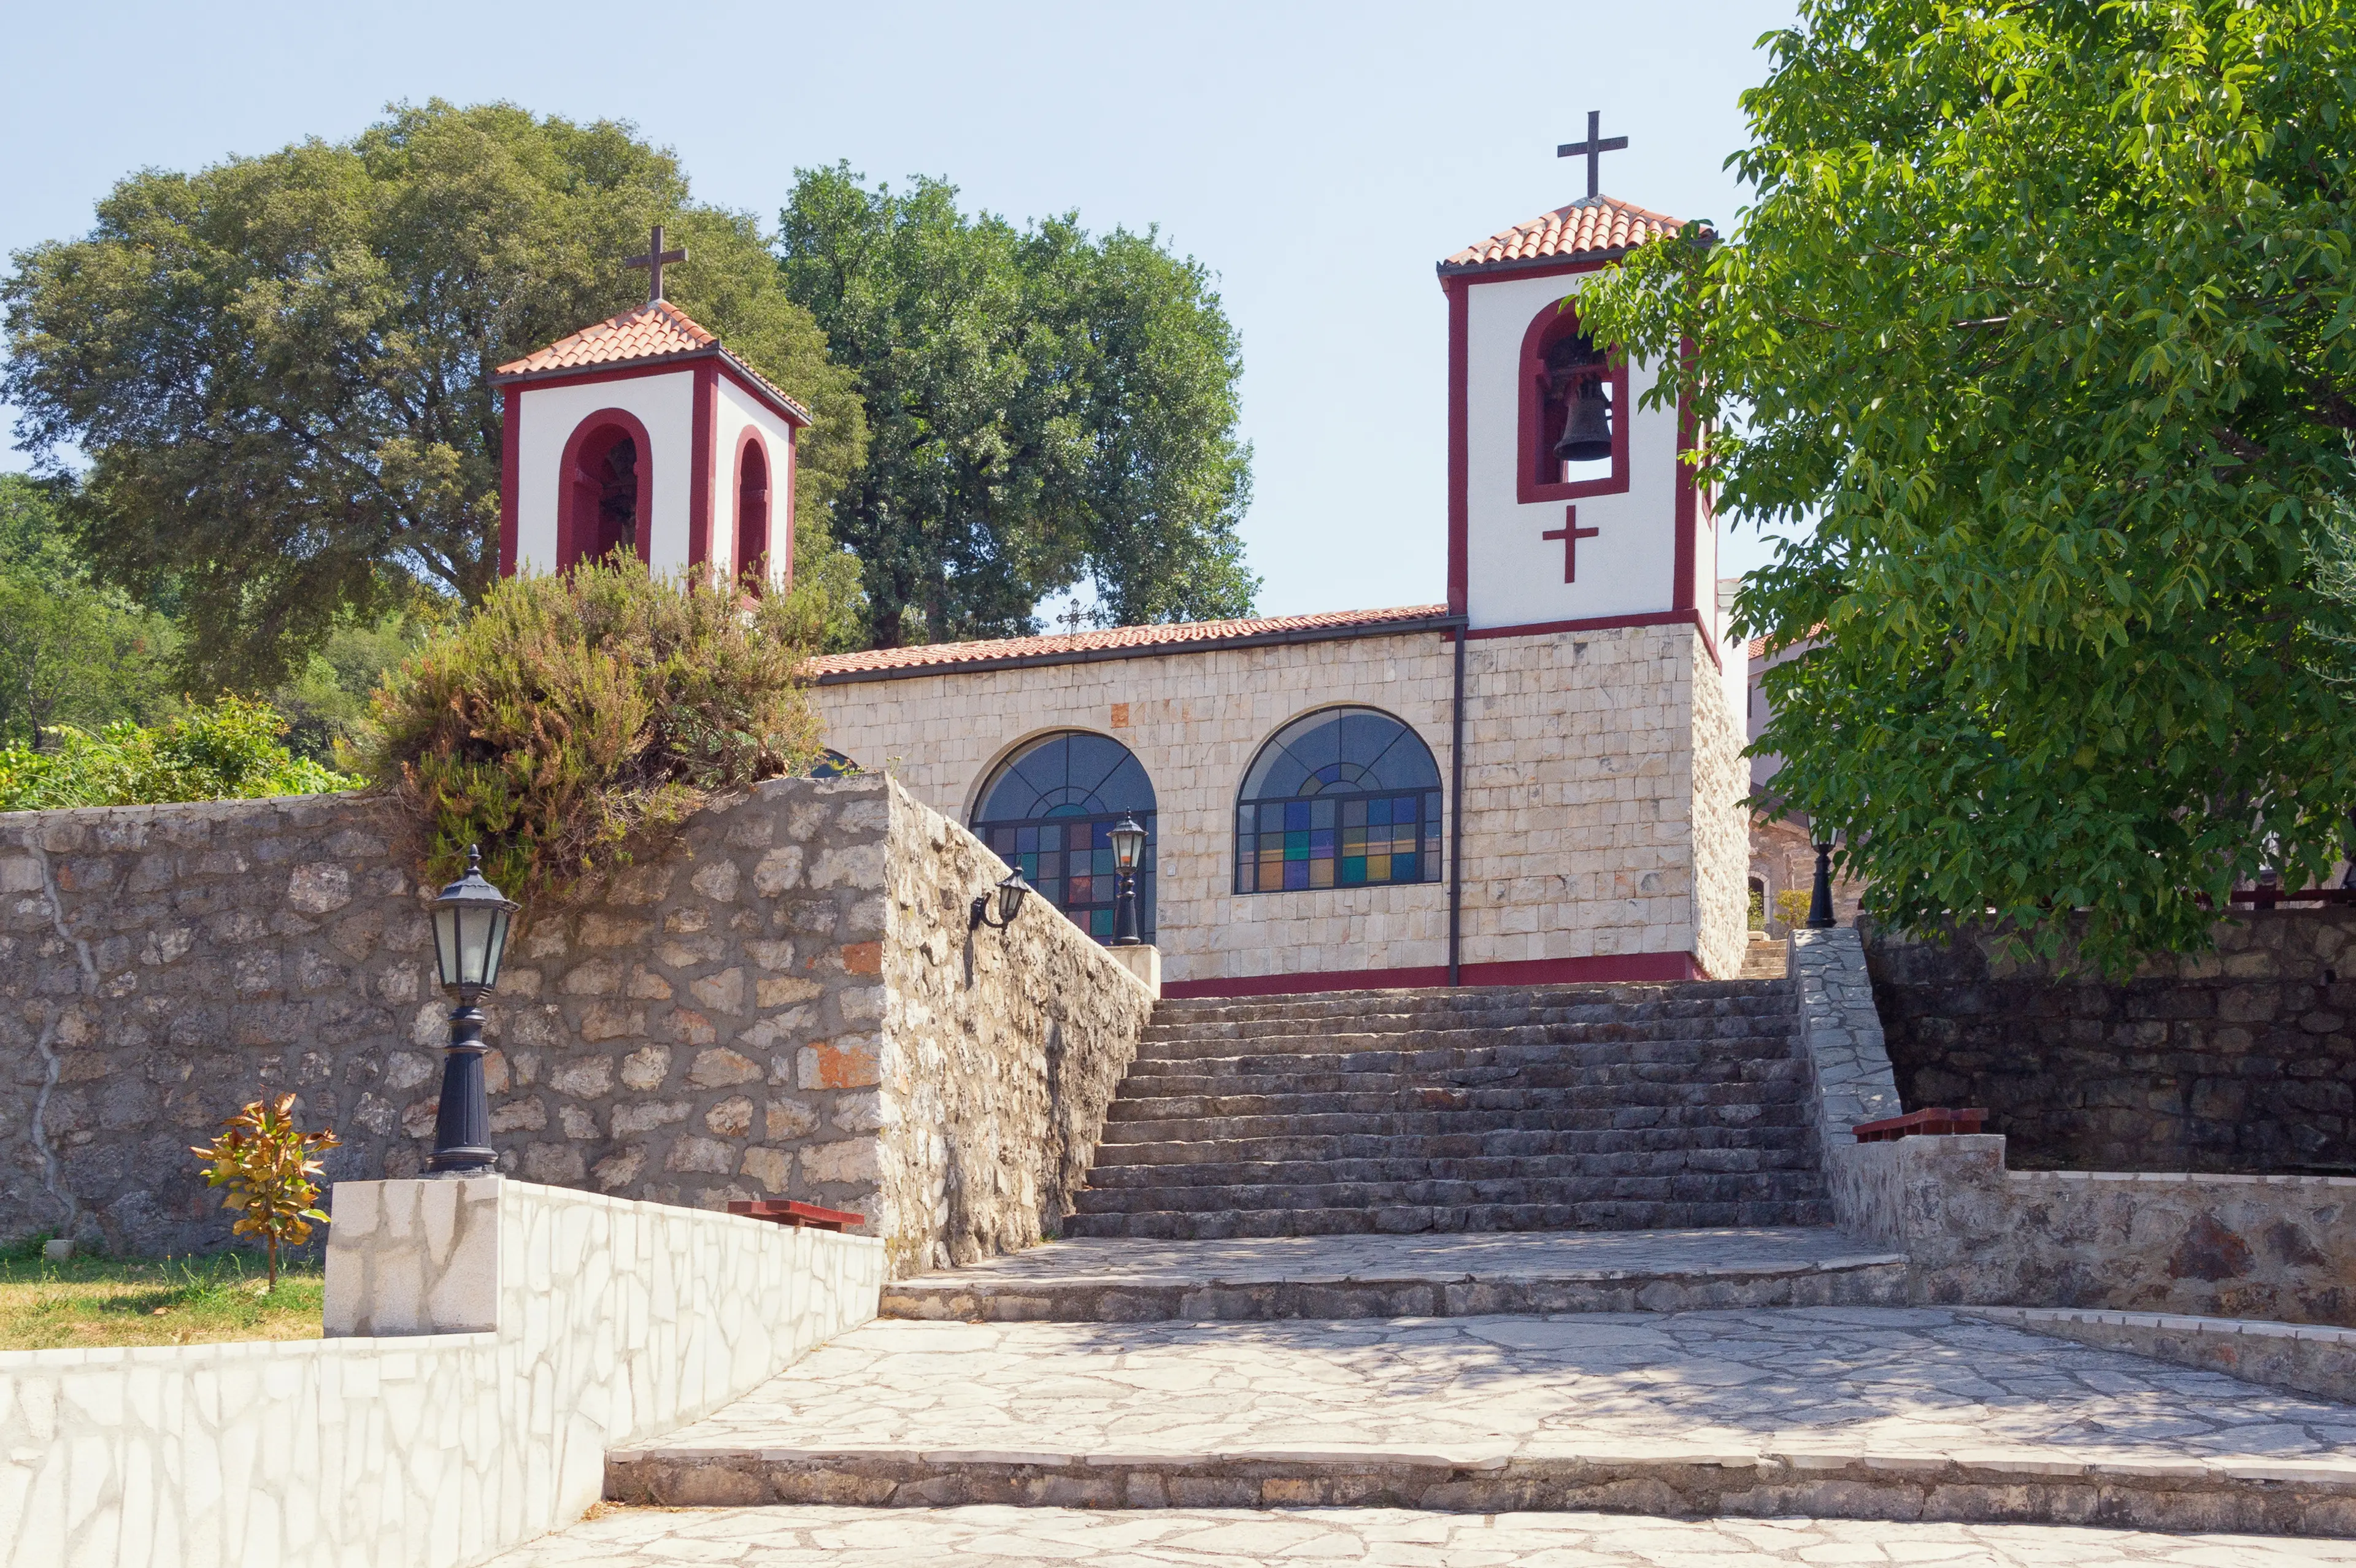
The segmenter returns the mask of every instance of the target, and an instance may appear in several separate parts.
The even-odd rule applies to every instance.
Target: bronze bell
[[[1556,456],[1564,463],[1583,463],[1608,460],[1612,454],[1610,408],[1599,379],[1586,379],[1577,386],[1570,400],[1563,432],[1554,447]]]

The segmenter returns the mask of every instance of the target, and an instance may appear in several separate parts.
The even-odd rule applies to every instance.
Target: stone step
[[[1753,940],[1747,944],[1740,977],[1744,980],[1784,980],[1788,972],[1788,946],[1783,941],[1771,939],[1766,941]]]
[[[1412,1508],[1475,1514],[1599,1509],[1700,1517],[1956,1520],[2329,1535],[2356,1534],[2356,1463],[2344,1441],[2351,1408],[1977,1322],[1941,1310],[1844,1306],[1776,1310],[1257,1322],[877,1322],[841,1336],[704,1421],[607,1453],[604,1493],[615,1502],[675,1508],[727,1504],[1038,1505],[1141,1509],[1176,1506]],[[696,1560],[741,1557],[739,1534]],[[2244,1561],[2253,1548],[2166,1560]],[[1981,1548],[1938,1560],[1985,1560]]]
[[[1301,1040],[1304,1049],[1322,1049],[1324,1041],[1335,1039],[1390,1040],[1407,1037],[1456,1037],[1569,1040],[1697,1037],[1749,1030],[1770,1032],[1792,1028],[1796,1018],[1786,997],[1762,1005],[1671,1011],[1637,1008],[1588,1008],[1569,1017],[1548,1011],[1471,1018],[1452,1015],[1375,1019],[1272,1019],[1258,1023],[1197,1024],[1150,1023],[1140,1038],[1146,1050],[1199,1041]]]
[[[1333,1208],[1254,1206],[1224,1210],[1180,1207],[1108,1212],[1078,1212],[1064,1217],[1061,1232],[1067,1238],[1151,1238],[1179,1241],[1257,1237],[1361,1236],[1392,1234],[1751,1228],[1830,1225],[1834,1216],[1829,1200],[1810,1197],[1741,1201],[1642,1200],[1593,1198],[1577,1201],[1474,1201],[1446,1205],[1345,1203]]]
[[[1131,1072],[1121,1084],[1121,1097],[1136,1103],[1181,1096],[1385,1094],[1408,1097],[1459,1092],[1504,1091],[1586,1097],[1586,1104],[1601,1104],[1618,1095],[1655,1104],[1674,1103],[1698,1093],[1746,1089],[1799,1094],[1804,1083],[1804,1068],[1798,1061],[1750,1059],[1681,1066],[1669,1064],[1594,1071],[1552,1065],[1464,1067],[1428,1072],[1305,1070],[1289,1073],[1255,1061],[1250,1070],[1229,1072]]]
[[[1130,1191],[1239,1186],[1296,1187],[1430,1180],[1498,1181],[1613,1180],[1707,1174],[1747,1175],[1763,1172],[1818,1172],[1814,1146],[1795,1139],[1787,1147],[1689,1147],[1633,1152],[1497,1156],[1438,1154],[1400,1139],[1384,1153],[1307,1158],[1255,1158],[1250,1151],[1218,1144],[1198,1146],[1205,1157],[1137,1164],[1099,1163],[1089,1172],[1087,1191]]]
[[[1628,1130],[1567,1130],[1423,1134],[1397,1136],[1370,1132],[1247,1137],[1211,1136],[1184,1140],[1101,1144],[1094,1170],[1164,1169],[1234,1161],[1386,1159],[1409,1153],[1430,1159],[1526,1159],[1564,1157],[1645,1159],[1690,1152],[1763,1150],[1814,1156],[1813,1139],[1804,1125],[1778,1127],[1770,1135],[1756,1126],[1666,1127]]]
[[[1265,1049],[1254,1042],[1217,1041],[1190,1051],[1165,1053],[1140,1051],[1131,1069],[1137,1074],[1265,1072],[1402,1072],[1429,1074],[1457,1071],[1530,1070],[1593,1074],[1632,1070],[1694,1071],[1729,1062],[1796,1060],[1795,1036],[1788,1031],[1772,1036],[1752,1035],[1712,1040],[1689,1039],[1601,1042],[1444,1043],[1430,1036],[1399,1036],[1412,1044],[1371,1050],[1361,1040],[1322,1051]]]
[[[936,1320],[1125,1322],[1434,1317],[1505,1313],[1622,1312],[1902,1304],[1907,1275],[1903,1255],[1860,1246],[1832,1230],[1769,1230],[1279,1238],[1168,1243],[1128,1239],[1058,1241],[968,1267],[885,1285],[881,1307],[885,1317]]]
[[[1588,1200],[1708,1201],[1724,1202],[1817,1196],[1823,1189],[1821,1175],[1809,1161],[1802,1169],[1735,1172],[1667,1168],[1665,1161],[1649,1161],[1639,1173],[1606,1176],[1528,1174],[1522,1170],[1485,1179],[1429,1174],[1423,1162],[1403,1162],[1410,1168],[1401,1176],[1359,1179],[1331,1176],[1326,1165],[1305,1162],[1275,1165],[1265,1181],[1199,1182],[1164,1178],[1135,1187],[1087,1187],[1073,1195],[1076,1211],[1082,1213],[1130,1212],[1155,1209],[1301,1209],[1395,1206],[1440,1207],[1475,1204],[1575,1204]]]
[[[1163,999],[1156,1008],[1156,1021],[1195,1023],[1250,1022],[1271,1019],[1323,1019],[1445,1014],[1483,1016],[1543,1009],[1646,1007],[1698,1008],[1714,1004],[1788,997],[1787,981],[1726,981],[1586,984],[1546,987],[1515,987],[1313,992],[1266,997]]]
[[[1393,1096],[1306,1096],[1130,1102],[1116,1101],[1100,1147],[1121,1142],[1199,1141],[1303,1135],[1456,1136],[1513,1132],[1637,1132],[1660,1128],[1804,1127],[1805,1104],[1794,1101],[1729,1100],[1719,1104],[1652,1105],[1480,1104],[1525,1098],[1508,1093],[1483,1093],[1458,1108],[1425,1101],[1403,1110]]]

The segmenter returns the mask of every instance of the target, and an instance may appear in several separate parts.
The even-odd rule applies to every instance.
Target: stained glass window
[[[1237,808],[1236,891],[1248,893],[1439,880],[1440,873],[1440,787],[1437,766],[1428,747],[1402,722],[1373,709],[1337,708],[1309,714],[1286,726],[1263,747],[1247,773]]]
[[[1154,793],[1143,768],[1127,749],[1106,736],[1067,731],[1030,743],[1001,765],[984,790],[971,827],[976,835],[1053,903],[1102,943],[1112,938],[1118,886],[1108,831],[1126,816],[1133,816],[1148,835],[1137,874],[1138,910],[1141,940],[1155,941],[1154,895],[1157,834]]]

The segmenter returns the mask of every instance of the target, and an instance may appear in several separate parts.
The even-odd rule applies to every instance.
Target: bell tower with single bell
[[[1577,308],[1581,285],[1634,248],[1676,235],[1680,221],[1600,193],[1600,156],[1626,146],[1626,137],[1601,138],[1599,113],[1589,114],[1587,137],[1558,151],[1586,159],[1586,196],[1459,251],[1438,265],[1450,309],[1450,605],[1478,635],[1690,621],[1717,645],[1716,530],[1690,466],[1680,461],[1693,435],[1680,411],[1637,406],[1656,378],[1653,366],[1628,363],[1584,330]]]

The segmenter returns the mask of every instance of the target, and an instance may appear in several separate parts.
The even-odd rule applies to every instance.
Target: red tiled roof
[[[496,368],[494,382],[642,361],[656,361],[708,354],[719,355],[787,406],[793,416],[807,425],[810,417],[806,408],[723,347],[720,339],[666,300],[659,300],[564,336],[524,357]]]
[[[1680,220],[1602,196],[1578,200],[1507,229],[1447,257],[1440,265],[1448,272],[1513,263],[1576,259],[1630,249],[1676,233],[1684,226]]]
[[[1193,644],[1226,644],[1248,639],[1314,640],[1320,633],[1348,633],[1398,623],[1417,624],[1448,615],[1446,604],[1430,604],[1367,611],[1321,613],[1302,615],[1119,627],[1088,632],[883,649],[821,656],[809,661],[803,672],[813,678],[905,670],[912,672],[980,663],[1077,656],[1118,650],[1181,650]]]

